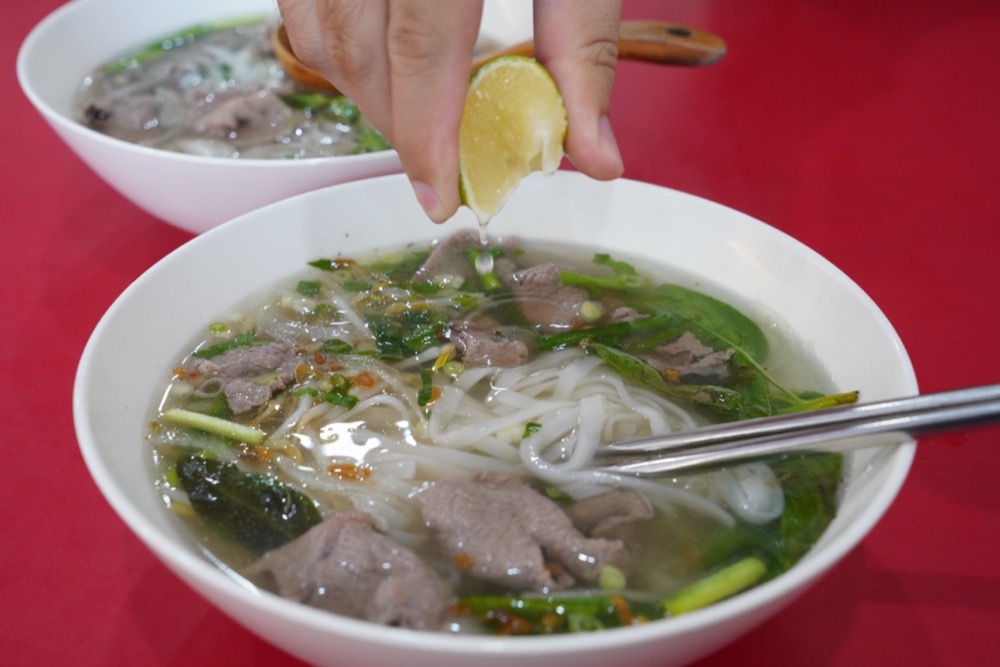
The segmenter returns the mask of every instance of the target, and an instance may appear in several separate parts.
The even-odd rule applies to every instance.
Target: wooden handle
[[[624,60],[635,60],[679,66],[693,67],[710,65],[721,59],[726,54],[726,44],[722,39],[711,33],[674,23],[650,21],[622,21],[620,25],[618,47],[618,58]],[[281,24],[272,34],[272,43],[279,61],[292,79],[309,87],[322,90],[335,91],[331,84],[296,58],[292,51],[285,28]],[[497,51],[492,51],[475,59],[472,64],[473,70],[489,60],[504,55],[534,56],[534,44],[528,41]]]
[[[674,23],[651,21],[622,21],[619,28],[618,54],[619,60],[634,60],[689,67],[710,65],[720,60],[726,53],[726,44],[720,37],[708,32]],[[482,55],[473,61],[473,69],[498,56],[511,55],[534,56],[534,45],[530,41],[517,44],[507,48]]]
[[[727,49],[726,44],[721,38],[711,33],[694,28],[673,23],[649,21],[623,21],[620,25],[618,48],[620,59],[635,60],[682,66],[703,66],[710,65],[720,60],[725,54]]]

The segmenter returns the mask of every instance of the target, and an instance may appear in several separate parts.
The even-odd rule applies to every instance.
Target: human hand
[[[434,222],[443,222],[454,214],[460,204],[458,188],[458,133],[482,9],[482,1],[426,0],[277,0],[296,55],[354,101],[372,124],[393,144],[420,204]],[[601,180],[615,179],[624,170],[607,114],[617,61],[617,40],[621,0],[534,0],[535,56],[550,71],[563,96],[569,123],[565,153],[579,171]]]

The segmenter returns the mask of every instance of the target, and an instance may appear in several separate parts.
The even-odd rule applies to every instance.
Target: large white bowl
[[[141,146],[106,136],[75,121],[73,115],[73,99],[85,76],[102,64],[164,36],[202,22],[258,14],[276,14],[275,0],[76,0],[59,8],[38,24],[26,38],[17,57],[17,75],[24,93],[53,129],[80,158],[121,194],[153,215],[190,232],[199,233],[243,213],[287,197],[337,183],[402,171],[396,152],[390,151],[351,156],[297,160],[237,160],[187,155]],[[481,35],[503,45],[531,37],[530,2],[519,0],[490,0],[485,4]]]
[[[316,664],[508,667],[513,664],[544,664],[550,667],[682,665],[726,644],[772,615],[852,549],[886,511],[904,480],[915,450],[912,442],[874,451],[858,451],[852,460],[841,511],[815,548],[785,575],[722,603],[674,619],[604,632],[570,636],[489,638],[414,632],[348,619],[243,587],[202,557],[172,520],[152,488],[142,444],[152,397],[193,335],[240,300],[302,270],[308,260],[428,240],[476,223],[464,213],[443,228],[426,222],[403,175],[396,175],[345,184],[295,197],[251,213],[191,240],[140,277],[114,304],[97,327],[82,356],[74,392],[74,415],[81,450],[95,481],[117,513],[169,568],[240,623],[286,651]],[[914,375],[901,341],[875,304],[845,275],[814,252],[775,229],[726,207],[661,187],[624,180],[600,184],[570,171],[529,178],[491,225],[491,233],[534,239],[589,244],[626,260],[656,260],[699,277],[701,289],[726,291],[763,316],[776,316],[820,361],[840,388],[859,388],[867,401],[917,393]]]

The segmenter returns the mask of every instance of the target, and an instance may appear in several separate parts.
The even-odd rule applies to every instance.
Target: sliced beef
[[[466,367],[512,367],[521,365],[529,361],[530,349],[527,343],[518,338],[518,330],[514,327],[502,327],[491,321],[475,320],[463,320],[452,324],[449,334],[449,339],[455,346],[459,356]]]
[[[628,306],[621,306],[614,309],[611,313],[608,318],[609,323],[626,322],[632,322],[649,317]]]
[[[468,281],[478,280],[475,269],[468,255],[469,251],[483,247],[478,229],[466,229],[457,232],[439,242],[421,267],[417,270],[414,279],[428,281],[439,275],[448,275],[459,276]],[[505,255],[494,259],[494,273],[502,280],[513,272],[514,264],[509,258],[509,254],[516,248],[512,242],[499,244]]]
[[[559,505],[514,477],[481,474],[469,479],[442,479],[415,496],[415,502],[441,550],[456,561],[468,576],[496,584],[513,591],[539,591],[568,589],[579,582],[590,584],[596,582],[601,566],[607,562],[625,568],[626,552],[622,541],[587,538],[579,532]]]
[[[228,99],[219,103],[199,121],[204,130],[221,135],[239,135],[240,138],[256,142],[275,139],[286,131],[285,123],[291,116],[291,109],[275,95],[252,92]]]
[[[153,94],[140,94],[128,97],[113,97],[98,104],[92,104],[85,109],[84,115],[90,125],[104,131],[112,130],[130,135],[140,136],[157,118],[160,110],[160,104]]]
[[[586,324],[581,315],[581,305],[590,298],[587,290],[573,286],[566,286],[561,283],[558,265],[547,263],[516,271],[507,282],[508,287],[514,295],[521,310],[526,318],[544,332],[553,332],[576,329]]]
[[[653,510],[648,501],[639,493],[631,489],[615,489],[608,492],[579,500],[567,506],[565,510],[575,526],[584,534],[590,537],[611,538],[621,539],[624,529],[638,522],[652,518]]]
[[[285,597],[336,613],[382,624],[417,629],[436,629],[441,626],[453,601],[453,594],[445,582],[411,550],[373,529],[371,515],[350,511],[337,514],[288,544],[265,554],[246,571],[246,576]]]
[[[198,360],[192,370],[204,379],[219,378],[225,383],[224,391],[230,408],[236,415],[268,402],[275,392],[282,390],[294,380],[294,370],[297,363],[297,356],[293,346],[278,341],[258,346],[234,349],[212,358]]]
[[[735,350],[729,349],[717,351],[701,342],[692,332],[686,332],[673,341],[656,347],[650,353],[641,357],[648,363],[662,373],[675,375],[677,379],[695,377],[704,379],[723,380],[729,375],[728,361]]]

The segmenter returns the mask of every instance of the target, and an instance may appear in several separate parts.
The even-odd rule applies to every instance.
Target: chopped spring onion
[[[664,606],[671,615],[677,615],[696,610],[731,596],[751,586],[765,575],[767,568],[762,561],[754,557],[747,557],[712,574],[686,587],[673,596],[664,601]]]
[[[314,296],[320,293],[321,286],[318,281],[299,280],[297,284],[296,291],[300,294],[307,296]]]
[[[449,343],[442,346],[441,351],[433,364],[432,369],[435,373],[439,371],[450,361],[456,356],[457,351],[454,345]]]
[[[422,371],[420,375],[421,385],[417,395],[419,406],[423,407],[432,402],[433,394],[432,374],[427,371]]]
[[[178,425],[195,428],[233,440],[253,445],[261,444],[268,434],[257,428],[247,426],[221,418],[183,409],[171,409],[164,412],[162,416],[163,420]]]
[[[240,335],[231,340],[202,348],[194,352],[193,356],[199,358],[209,358],[220,355],[233,349],[249,347],[255,343],[256,339],[256,334],[249,332]]]
[[[597,322],[603,316],[604,312],[603,307],[599,301],[587,300],[582,303],[580,307],[580,314],[584,321],[591,323]]]
[[[600,568],[598,578],[598,584],[601,589],[607,591],[620,591],[625,589],[627,584],[626,576],[622,570],[613,564],[607,563],[603,563]]]
[[[453,379],[457,378],[464,372],[465,368],[464,364],[457,360],[450,360],[442,366],[441,371],[443,374]]]

